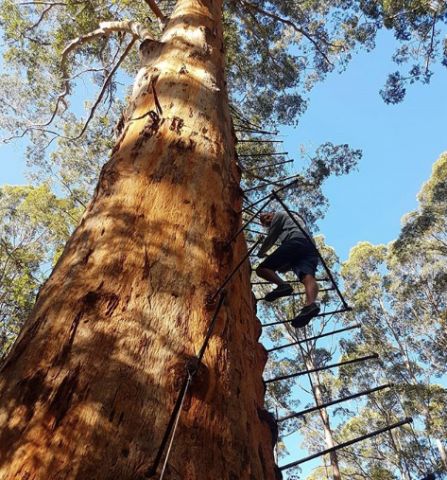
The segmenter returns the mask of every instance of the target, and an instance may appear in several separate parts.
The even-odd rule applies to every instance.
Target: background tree
[[[388,442],[376,445],[366,442],[358,448],[370,449],[369,454],[353,448],[343,452],[342,459],[354,472],[358,471],[360,463],[366,472],[380,463],[393,462],[388,467],[391,472],[398,470],[401,478],[413,478],[417,471],[420,476],[439,470],[440,479],[447,477],[437,447],[437,440],[444,441],[446,423],[441,412],[446,410],[447,392],[443,384],[445,380],[445,317],[446,313],[445,282],[446,258],[442,249],[442,239],[445,235],[445,221],[442,204],[445,200],[445,154],[434,164],[432,176],[419,193],[420,208],[406,216],[400,237],[388,246],[374,246],[365,242],[358,245],[352,250],[342,272],[348,294],[354,307],[354,316],[363,323],[362,334],[344,345],[347,352],[361,352],[373,349],[379,352],[383,370],[379,373],[368,364],[352,366],[345,372],[341,372],[341,378],[346,385],[370,384],[372,378],[381,382],[390,381],[396,384],[399,397],[388,392],[376,395],[362,407],[361,418],[355,417],[342,428],[351,430],[351,422],[370,425],[385,415],[390,422],[405,413],[415,418],[414,429],[405,428],[393,433]],[[341,430],[341,438],[345,438],[346,431]]]
[[[344,264],[342,271],[349,303],[355,307],[348,320],[362,323],[362,331],[351,339],[347,336],[331,351],[323,340],[311,341],[301,348],[297,346],[274,351],[267,366],[268,378],[307,369],[303,358],[313,361],[312,366],[323,366],[337,354],[343,354],[342,360],[378,352],[381,363],[367,362],[346,366],[328,373],[313,375],[310,389],[304,377],[269,384],[268,408],[277,410],[278,417],[379,385],[394,383],[394,390],[385,390],[295,419],[280,423],[279,456],[284,457],[287,447],[297,442],[295,433],[298,429],[303,439],[302,446],[312,453],[322,450],[327,443],[327,430],[335,444],[346,441],[393,423],[406,416],[412,416],[415,421],[412,427],[407,426],[361,442],[337,452],[337,462],[341,478],[363,479],[418,479],[437,471],[437,478],[446,478],[447,474],[437,445],[445,439],[445,414],[447,395],[445,387],[444,335],[445,331],[445,256],[442,249],[442,241],[445,235],[445,154],[434,163],[432,175],[419,194],[420,206],[416,211],[405,216],[402,231],[398,239],[388,246],[374,246],[364,241],[352,249],[349,260]],[[261,309],[265,322],[293,318],[293,301],[284,300]],[[267,329],[268,338],[276,346],[295,341],[293,329],[275,326]],[[336,478],[326,462],[312,471],[307,479]],[[335,328],[332,320],[326,319],[321,322],[312,322],[308,336],[320,333],[320,326]],[[298,471],[289,470],[287,478],[295,479]],[[331,259],[334,253],[325,248],[325,257]],[[263,297],[266,288],[260,287],[257,297]],[[314,395],[316,390],[322,392],[323,402]],[[323,300],[331,300],[330,291]],[[331,420],[324,425],[325,415]],[[417,221],[425,216],[425,222]]]
[[[321,340],[303,341],[328,332],[337,323],[337,314],[322,317],[314,321],[305,330],[296,330],[288,324],[266,327],[266,336],[272,343],[272,349],[288,344],[296,343],[285,349],[274,350],[269,357],[265,377],[271,378],[307,370],[314,370],[337,362],[341,353],[337,342],[323,344]],[[340,395],[336,377],[331,370],[327,370],[268,384],[268,392],[267,403],[270,410],[276,411],[277,417],[282,418],[310,407],[321,406]],[[302,417],[293,418],[279,423],[279,456],[285,457],[289,443],[287,437],[299,430],[302,439],[301,446],[311,454],[332,447],[336,444],[332,424],[340,421],[337,415],[331,417],[327,409],[323,407]],[[286,298],[271,304],[263,303],[261,313],[265,323],[281,320],[290,320],[297,315],[302,305],[303,293],[298,284],[294,284],[296,292],[291,299]],[[332,311],[339,309],[340,301],[329,282],[324,281],[320,283],[321,291],[319,297],[323,312]],[[324,466],[314,474],[327,478],[341,479],[338,456],[335,452],[324,459]],[[318,246],[331,270],[335,271],[338,261],[335,252],[325,244],[323,237],[316,237]],[[293,479],[299,470],[295,468],[286,471],[287,478]],[[258,288],[257,296],[262,298],[268,289],[262,286]],[[325,278],[322,267],[318,277]],[[289,274],[291,280],[297,280],[293,274]],[[296,345],[297,340],[303,342]]]
[[[61,200],[52,194],[48,185],[43,184],[39,187],[15,187],[5,186],[0,189],[0,211],[1,215],[0,236],[1,293],[0,310],[0,354],[2,358],[15,339],[25,319],[29,314],[39,287],[60,254],[67,238],[80,216],[80,210],[67,199]]]

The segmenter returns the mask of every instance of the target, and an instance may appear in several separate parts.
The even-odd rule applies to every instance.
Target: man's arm
[[[284,221],[283,217],[279,214],[275,214],[273,218],[272,222],[269,228],[267,236],[264,240],[258,252],[258,257],[264,257],[267,255],[267,251],[272,247],[280,234],[281,233]]]

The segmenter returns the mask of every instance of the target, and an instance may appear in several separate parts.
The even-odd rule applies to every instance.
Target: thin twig
[[[427,75],[429,70],[430,59],[431,59],[433,53],[434,43],[435,29],[437,18],[435,14],[433,18],[431,37],[429,48],[427,52],[426,62],[425,69],[425,75]]]
[[[91,109],[88,117],[80,133],[75,137],[69,139],[73,141],[79,139],[85,132],[90,122],[93,117],[95,112],[103,97],[108,85],[116,71],[120,65],[127,56],[134,44],[137,38],[133,38],[128,45],[116,64],[107,76],[104,82],[100,92],[94,104]]]
[[[241,0],[242,5],[252,9],[272,19],[285,24],[291,27],[297,32],[301,34],[305,37],[313,44],[315,48],[318,52],[325,60],[329,65],[333,66],[332,62],[331,62],[327,56],[321,49],[316,40],[306,31],[300,28],[293,22],[289,20],[267,11],[252,3]],[[320,41],[322,39],[318,37]]]

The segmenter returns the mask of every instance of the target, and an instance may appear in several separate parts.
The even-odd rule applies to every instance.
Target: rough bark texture
[[[145,41],[141,48],[144,65],[136,80],[133,101],[111,158],[102,171],[95,195],[51,276],[42,289],[32,315],[2,368],[0,379],[0,480],[137,479],[150,467],[158,449],[184,375],[186,361],[198,352],[214,309],[206,303],[247,250],[241,236],[228,247],[228,243],[240,223],[241,195],[223,71],[221,3],[215,0],[180,0],[160,43]],[[263,409],[264,386],[261,377],[267,354],[258,341],[261,330],[255,315],[249,282],[249,267],[246,263],[231,283],[199,375],[185,403],[165,479],[190,479],[271,480],[275,478],[270,418]]]

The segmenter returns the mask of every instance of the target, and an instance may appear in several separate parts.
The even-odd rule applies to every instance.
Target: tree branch
[[[103,97],[107,87],[116,71],[120,65],[127,56],[134,44],[136,40],[135,36],[130,42],[116,64],[107,76],[103,84],[100,92],[94,104],[90,110],[89,116],[84,125],[80,133],[75,137],[69,139],[72,140],[76,140],[80,138],[85,132],[90,122],[93,117],[95,112]]]
[[[333,66],[332,62],[330,61],[325,52],[323,52],[315,39],[306,31],[300,28],[293,22],[289,20],[267,11],[252,3],[241,0],[241,4],[256,11],[261,14],[266,16],[274,20],[282,23],[289,26],[309,40],[314,46],[316,50],[325,60],[329,65]]]
[[[83,44],[99,37],[109,36],[112,32],[123,32],[132,34],[136,39],[140,39],[142,41],[149,39],[149,40],[153,39],[150,33],[143,25],[133,21],[112,21],[108,22],[101,22],[99,28],[87,34],[78,37],[70,42],[66,47],[62,53],[62,58],[61,65],[64,72],[67,58],[69,53]]]
[[[46,6],[46,8],[42,11],[38,20],[31,26],[27,28],[26,28],[25,32],[32,30],[33,30],[38,27],[43,20],[45,16],[56,4],[53,3]]]
[[[143,25],[133,21],[111,21],[109,22],[101,22],[99,28],[87,34],[78,37],[70,42],[62,52],[61,67],[63,75],[63,91],[58,95],[54,109],[49,120],[43,124],[34,125],[34,127],[45,127],[51,124],[58,113],[60,104],[65,102],[65,98],[70,92],[70,81],[67,70],[67,59],[69,54],[83,44],[91,41],[97,38],[109,36],[112,32],[123,32],[133,34],[134,40],[132,46],[137,38],[143,41],[148,39],[152,40],[150,33]],[[119,62],[120,63],[125,58],[121,58]],[[126,56],[129,51],[126,48]],[[102,91],[101,98],[103,93]]]
[[[70,42],[62,52],[61,67],[63,74],[64,72],[65,86],[65,90],[67,90],[68,84],[68,75],[66,71],[66,66],[68,55],[75,49],[81,45],[99,37],[106,37],[115,32],[123,32],[132,34],[135,40],[140,39],[141,41],[148,40],[152,40],[152,37],[149,31],[142,25],[133,21],[113,21],[109,22],[101,22],[99,28],[87,34],[78,37]]]
[[[168,17],[165,16],[158,6],[155,0],[144,0],[158,19],[159,21],[160,29],[163,30],[166,26],[168,21]]]
[[[431,58],[433,53],[434,45],[435,29],[436,25],[437,17],[438,16],[434,15],[432,24],[430,44],[427,52],[425,70],[425,75],[427,75],[429,71],[429,66]]]

